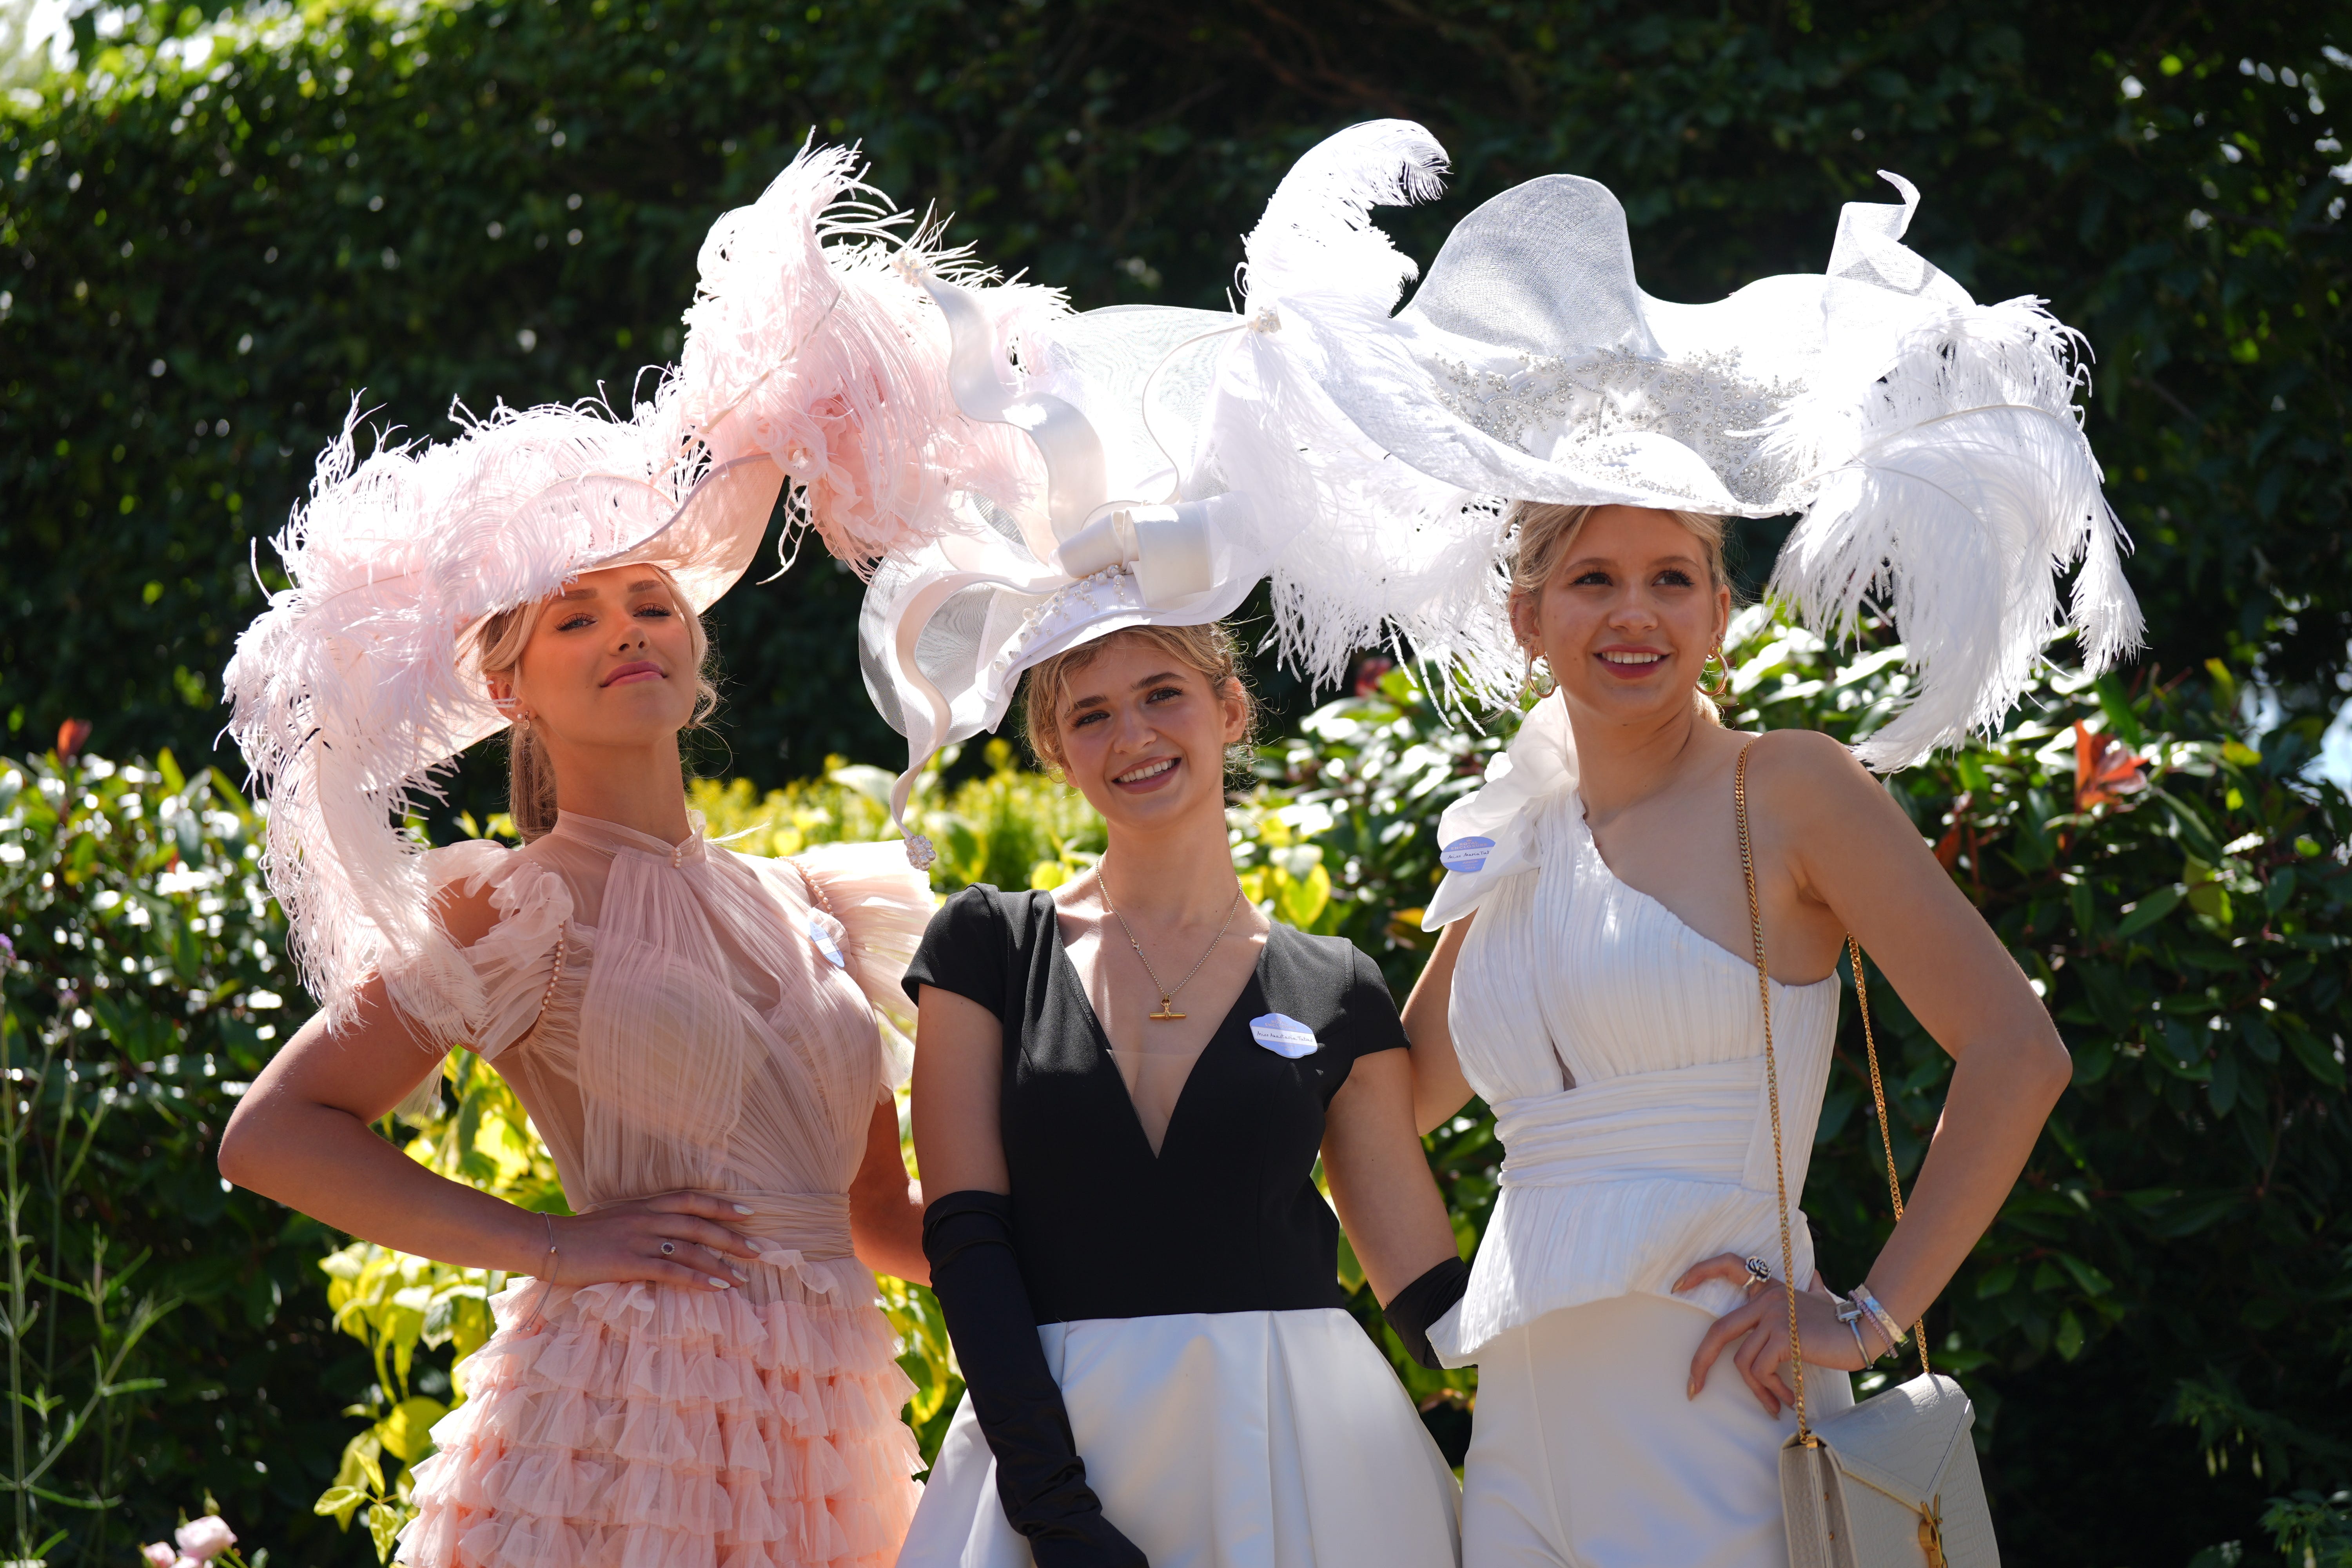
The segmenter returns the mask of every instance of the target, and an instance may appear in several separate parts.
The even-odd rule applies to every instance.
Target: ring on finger
[[[1749,1288],[1756,1288],[1769,1285],[1772,1279],[1772,1273],[1769,1264],[1759,1258],[1751,1256],[1743,1259],[1743,1265],[1749,1277]]]
[[[660,1251],[665,1257],[674,1255],[676,1248],[674,1242],[665,1240],[660,1245]]]

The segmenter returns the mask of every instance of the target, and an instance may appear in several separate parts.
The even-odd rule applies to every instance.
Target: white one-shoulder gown
[[[1464,1474],[1465,1568],[1786,1568],[1777,1457],[1794,1418],[1770,1419],[1726,1361],[1696,1401],[1685,1397],[1690,1358],[1713,1319],[1740,1303],[1738,1287],[1712,1282],[1680,1297],[1670,1287],[1690,1265],[1723,1252],[1781,1260],[1758,979],[1751,960],[1717,945],[1609,871],[1584,821],[1565,711],[1556,698],[1537,707],[1482,790],[1448,812],[1442,833],[1453,868],[1428,912],[1433,925],[1477,911],[1454,973],[1448,1021],[1465,1077],[1494,1110],[1506,1152],[1500,1197],[1477,1254],[1466,1298],[1432,1329],[1442,1357],[1481,1369],[1474,1436]],[[1800,1196],[1827,1076],[1840,990],[1835,980],[1771,989],[1790,1199]],[[1808,1403],[1822,1412],[1852,1403],[1845,1373],[1811,1369]],[[1811,1241],[1798,1212],[1792,1218],[1797,1278],[1811,1275]]]

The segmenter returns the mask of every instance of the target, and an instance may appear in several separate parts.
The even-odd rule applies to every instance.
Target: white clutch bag
[[[1956,1381],[1931,1373],[1923,1324],[1915,1330],[1922,1373],[1813,1426],[1806,1413],[1801,1355],[1793,1358],[1798,1430],[1782,1447],[1780,1468],[1790,1568],[1999,1568],[1999,1552],[1971,1436],[1973,1407]],[[1798,1343],[1796,1297],[1770,1015],[1770,994],[1748,820],[1745,784],[1748,755],[1743,748],[1734,773],[1737,827],[1750,912],[1753,953],[1764,1016],[1765,1052],[1780,1191],[1784,1291],[1789,1301],[1790,1346]],[[1847,937],[1894,1208],[1898,1221],[1903,1213],[1859,946]]]

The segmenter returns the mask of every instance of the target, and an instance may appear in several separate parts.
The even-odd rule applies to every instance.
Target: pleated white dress
[[[1499,1196],[1463,1300],[1433,1328],[1432,1342],[1449,1364],[1477,1363],[1481,1377],[1463,1499],[1465,1568],[1786,1568],[1777,1457],[1794,1418],[1769,1419],[1727,1363],[1696,1402],[1685,1397],[1689,1361],[1713,1318],[1740,1304],[1739,1289],[1715,1281],[1681,1296],[1671,1286],[1693,1264],[1725,1252],[1780,1261],[1780,1236],[1757,980],[1751,959],[1718,946],[1610,872],[1585,823],[1565,712],[1556,698],[1534,710],[1485,789],[1447,813],[1450,872],[1429,914],[1442,923],[1477,911],[1454,975],[1448,1022],[1465,1076],[1494,1110],[1506,1152]],[[1799,1198],[1827,1078],[1840,993],[1834,976],[1811,985],[1771,987],[1790,1198]],[[1845,1373],[1809,1368],[1808,1402],[1819,1412],[1852,1403]],[[1791,1214],[1797,1278],[1811,1278],[1811,1245],[1800,1211]]]

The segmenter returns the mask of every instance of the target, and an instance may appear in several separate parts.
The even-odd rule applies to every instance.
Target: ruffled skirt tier
[[[499,1331],[460,1368],[468,1399],[433,1428],[438,1453],[416,1466],[415,1500],[421,1511],[401,1536],[400,1562],[440,1568],[889,1568],[919,1497],[919,1454],[899,1414],[913,1387],[895,1362],[895,1337],[866,1293],[845,1287],[863,1268],[841,1268],[833,1291],[814,1294],[789,1279],[773,1300],[642,1284],[513,1288],[492,1301]]]

